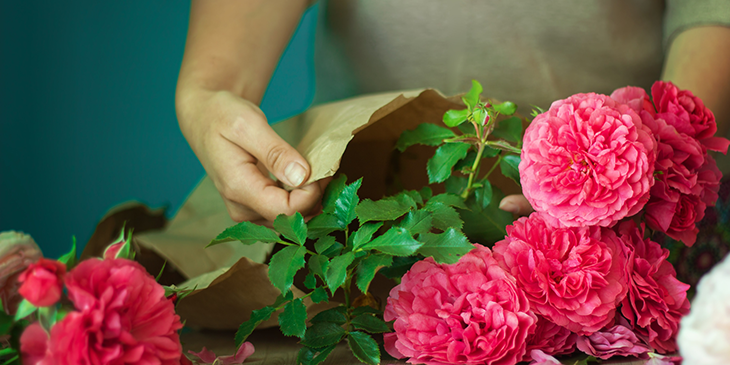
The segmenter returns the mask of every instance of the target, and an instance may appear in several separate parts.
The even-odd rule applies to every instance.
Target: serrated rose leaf
[[[347,178],[345,174],[341,174],[328,183],[326,188],[323,194],[322,203],[323,208],[323,212],[329,214],[334,214],[336,205],[335,203],[336,201],[342,193],[347,184],[346,183]]]
[[[275,308],[268,306],[257,310],[253,310],[248,320],[240,325],[238,330],[235,335],[235,339],[236,347],[240,347],[244,343],[248,337],[258,325],[264,321],[268,320],[275,311]]]
[[[360,227],[353,235],[352,247],[353,251],[355,250],[372,239],[373,234],[377,232],[383,224],[381,221],[377,223],[367,223]]]
[[[304,284],[307,289],[312,289],[316,288],[317,280],[314,273],[310,271],[306,276],[305,279]]]
[[[508,155],[504,156],[500,162],[500,168],[503,175],[511,179],[520,185],[520,177],[519,172],[520,156],[516,155]]]
[[[472,108],[477,105],[480,100],[480,96],[483,91],[482,85],[476,80],[472,80],[472,85],[469,91],[464,95],[462,99],[468,107]]]
[[[341,229],[339,225],[338,221],[336,217],[330,214],[322,213],[312,218],[307,224],[308,230],[308,238],[315,239],[323,237],[334,231]]]
[[[362,362],[373,365],[376,365],[380,363],[380,351],[378,345],[369,334],[358,331],[350,332],[348,336],[348,345],[355,356],[357,358]]]
[[[459,258],[473,249],[474,247],[463,234],[453,228],[449,228],[444,232],[440,234],[426,233],[419,236],[419,241],[425,243],[417,252],[428,257],[433,257],[439,263],[446,263],[451,264],[457,262]]]
[[[404,218],[397,226],[404,228],[408,230],[412,236],[430,231],[432,227],[432,220],[431,213],[425,210],[410,211]]]
[[[309,259],[308,266],[310,271],[315,274],[319,276],[324,282],[325,278],[325,274],[329,265],[329,258],[324,255],[312,255]]]
[[[412,206],[408,203],[412,202],[415,204],[411,198],[406,196],[410,202],[404,202],[402,197],[400,202],[399,200],[392,198],[388,198],[374,201],[367,199],[359,203],[356,209],[356,214],[361,225],[371,221],[384,221],[397,219],[412,209]]]
[[[329,236],[325,236],[320,238],[315,242],[314,247],[316,252],[320,254],[321,254],[331,247],[336,241],[335,237]]]
[[[384,234],[378,237],[361,247],[364,250],[376,250],[382,253],[395,256],[408,256],[413,254],[422,244],[414,239],[413,238],[407,229],[400,227],[393,227]]]
[[[455,137],[455,133],[446,128],[429,123],[424,123],[419,125],[413,130],[407,130],[402,133],[396,144],[396,148],[402,152],[409,147],[415,144],[434,146],[440,145],[444,139]]]
[[[347,319],[345,315],[346,309],[344,306],[339,306],[321,312],[314,316],[310,321],[312,324],[320,322],[329,322],[337,324],[342,324],[346,323]]]
[[[305,243],[307,236],[307,226],[304,221],[303,216],[298,212],[291,216],[287,216],[283,214],[277,216],[273,223],[273,227],[286,238],[297,244],[302,245]]]
[[[432,223],[435,228],[445,231],[449,228],[454,228],[459,230],[464,226],[460,215],[453,207],[440,203],[435,203],[430,206],[426,205],[425,209],[431,212]]]
[[[208,246],[210,246],[225,242],[238,240],[247,246],[258,242],[268,243],[279,242],[280,238],[274,231],[266,227],[249,222],[242,222],[226,229],[213,240],[212,240]]]
[[[377,271],[381,268],[390,266],[392,263],[392,256],[378,254],[367,257],[358,263],[356,284],[362,293],[367,293],[369,286]]]
[[[390,329],[386,323],[381,319],[373,315],[369,314],[362,314],[352,319],[351,323],[352,323],[355,328],[371,333],[381,333],[390,332]]]
[[[481,209],[485,209],[491,203],[492,195],[493,195],[491,183],[486,179],[482,181],[482,186],[474,190],[474,197],[475,201]]]
[[[464,158],[471,147],[471,145],[466,143],[446,143],[438,148],[433,157],[427,162],[427,171],[429,179],[429,183],[439,183],[444,181],[450,177],[454,166],[458,161]]]
[[[314,303],[328,302],[329,298],[325,288],[323,287],[319,287],[314,290],[314,291],[310,297]]]
[[[450,206],[462,209],[468,209],[465,202],[463,198],[455,194],[445,193],[434,196],[426,202],[426,209],[430,211],[429,206],[433,206],[433,204],[441,203],[447,206]]]
[[[455,127],[463,123],[467,120],[469,113],[469,109],[463,109],[461,110],[449,110],[444,114],[443,119],[444,124],[449,127]]]
[[[511,115],[515,113],[517,108],[516,104],[513,104],[515,103],[508,101],[506,101],[496,105],[493,105],[493,109],[501,114],[506,115]]]
[[[283,312],[278,317],[281,332],[286,336],[295,336],[301,338],[305,335],[306,328],[307,312],[306,307],[303,303],[302,299],[298,298],[286,304]]]
[[[359,199],[357,192],[362,183],[362,178],[361,178],[344,188],[339,196],[335,201],[335,206],[333,215],[337,218],[337,224],[342,229],[346,228],[348,224],[354,220],[356,216],[355,209],[359,203]]]
[[[333,345],[339,342],[345,334],[345,330],[340,325],[329,322],[318,322],[308,328],[301,343],[305,346],[313,348],[321,348]]]
[[[306,248],[302,246],[287,246],[272,256],[269,264],[268,273],[269,278],[272,284],[283,293],[287,292],[293,283],[293,279],[297,271],[304,267],[305,263],[304,257],[306,252]]]
[[[331,260],[326,272],[325,281],[331,292],[333,294],[345,281],[347,273],[347,268],[354,260],[355,256],[353,252],[349,252],[339,256],[335,257]]]
[[[523,130],[522,125],[522,120],[518,117],[512,117],[505,120],[500,121],[495,129],[493,130],[491,135],[512,142],[519,142],[522,138],[522,134]]]

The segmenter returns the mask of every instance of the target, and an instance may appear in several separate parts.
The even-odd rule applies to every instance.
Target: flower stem
[[[481,157],[484,150],[484,142],[478,143],[478,148],[476,157],[469,175],[467,186],[462,194],[462,198],[466,200],[471,192],[475,177],[478,173],[479,166],[481,161]]]

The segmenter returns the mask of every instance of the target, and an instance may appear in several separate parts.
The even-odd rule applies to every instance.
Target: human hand
[[[512,194],[514,195],[509,195],[503,198],[500,203],[499,208],[505,211],[510,212],[517,215],[522,216],[528,215],[534,211],[529,202],[522,194]]]
[[[229,214],[234,221],[257,221],[263,218],[272,222],[280,213],[291,215],[298,211],[304,215],[312,212],[319,203],[326,181],[320,181],[304,186],[300,185],[309,178],[310,168],[306,160],[292,147],[276,134],[268,124],[265,115],[255,104],[227,91],[196,90],[178,95],[178,118],[182,132],[223,198]],[[295,188],[288,192],[269,176],[269,172],[285,185]]]

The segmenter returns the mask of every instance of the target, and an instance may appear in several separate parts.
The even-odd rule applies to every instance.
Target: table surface
[[[296,364],[296,359],[300,346],[297,338],[283,336],[277,327],[256,331],[247,339],[255,346],[255,353],[245,361],[245,365],[291,365]],[[200,351],[204,346],[219,355],[229,355],[235,353],[234,332],[220,331],[193,331],[182,334],[181,341],[187,354],[187,350]],[[361,364],[351,353],[345,342],[341,342],[322,364],[327,365],[357,365]],[[601,364],[622,365],[643,365],[644,361],[623,359],[614,361],[605,361]],[[403,361],[384,359],[382,365],[407,364]]]

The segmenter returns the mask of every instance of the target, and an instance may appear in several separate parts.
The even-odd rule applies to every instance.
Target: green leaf
[[[462,98],[462,99],[469,108],[473,108],[477,105],[480,100],[480,96],[483,91],[482,85],[476,80],[472,80],[472,85],[470,89]]]
[[[380,363],[380,351],[378,345],[371,336],[362,332],[356,331],[349,333],[347,342],[352,352],[358,360],[367,364],[376,365]]]
[[[279,242],[279,236],[269,228],[249,222],[242,222],[226,229],[207,245],[209,247],[220,243],[238,240],[247,246],[259,242],[268,243]]]
[[[306,307],[303,303],[302,299],[295,299],[286,305],[283,312],[278,317],[281,332],[286,336],[295,336],[301,338],[305,335],[306,328],[307,312]]]
[[[325,278],[325,274],[329,265],[329,258],[324,255],[312,255],[309,259],[308,265],[311,272],[319,276],[324,282]]]
[[[39,321],[42,327],[48,331],[50,330],[57,320],[57,309],[55,305],[53,306],[42,307],[38,308],[38,313]]]
[[[497,126],[492,132],[492,135],[498,138],[501,138],[511,142],[519,142],[522,138],[522,120],[518,117],[512,117],[505,120],[500,121]]]
[[[257,310],[253,310],[249,319],[245,322],[240,325],[238,330],[235,335],[235,339],[236,347],[240,347],[244,343],[248,337],[259,324],[269,319],[274,312],[275,312],[275,308],[268,306]]]
[[[362,314],[352,319],[351,323],[355,328],[371,333],[381,333],[390,332],[390,329],[386,323],[381,319],[373,315],[369,314]]]
[[[427,162],[427,171],[429,179],[429,183],[439,183],[444,181],[451,175],[453,166],[460,160],[464,158],[471,147],[471,145],[466,143],[448,143],[439,147],[432,158]]]
[[[387,231],[387,232],[361,247],[361,249],[376,250],[389,255],[398,256],[410,256],[423,244],[413,239],[411,235],[407,229],[400,227],[393,227]]]
[[[348,224],[354,220],[356,216],[355,209],[359,201],[359,197],[357,196],[357,192],[362,183],[362,177],[360,179],[345,187],[339,197],[335,201],[334,215],[337,219],[338,226],[342,229],[346,228]]]
[[[281,214],[277,216],[273,223],[273,227],[286,238],[297,244],[302,245],[305,243],[307,236],[307,226],[304,221],[303,217],[298,211],[294,215],[288,216]]]
[[[338,256],[332,259],[327,269],[325,281],[330,290],[333,294],[345,281],[347,273],[347,268],[353,261],[355,257],[354,252],[349,252],[341,256]]]
[[[325,236],[320,238],[315,242],[314,247],[316,252],[320,254],[321,254],[333,245],[336,241],[335,237],[329,236]]]
[[[511,179],[520,185],[520,177],[519,172],[520,156],[516,155],[508,155],[504,156],[500,162],[500,168],[503,175]]]
[[[511,145],[510,143],[503,140],[501,140],[491,141],[491,140],[486,142],[486,147],[488,147],[511,153],[518,154],[518,156],[521,152],[521,148]]]
[[[373,234],[377,232],[383,224],[383,222],[379,222],[377,223],[366,223],[356,231],[353,235],[352,250],[357,250],[359,247],[368,242],[372,239]]]
[[[285,295],[280,294],[275,301],[275,302],[272,306],[272,307],[277,308],[283,304],[293,299],[293,292],[291,291],[287,291]]]
[[[335,243],[322,253],[322,255],[332,258],[340,254],[344,247],[341,243],[337,242],[335,242]]]
[[[332,232],[342,228],[339,226],[337,217],[326,213],[322,213],[312,218],[307,224],[308,230],[308,237],[313,239],[320,238],[327,235]]]
[[[401,222],[397,226],[407,229],[412,236],[422,233],[430,231],[432,227],[432,220],[431,213],[425,210],[410,211]]]
[[[361,225],[371,221],[383,221],[394,220],[400,217],[412,209],[416,205],[412,198],[406,195],[402,195],[400,199],[388,198],[374,201],[367,199],[360,202],[356,209],[356,213]]]
[[[358,265],[356,283],[362,293],[367,293],[370,284],[378,270],[384,267],[387,267],[391,265],[393,260],[392,256],[377,254],[376,255],[372,255],[362,260]]]
[[[302,341],[300,342],[305,346],[315,348],[321,348],[334,345],[340,341],[345,334],[345,330],[340,325],[330,322],[319,322],[308,328]]]
[[[421,196],[423,201],[427,201],[429,199],[433,196],[433,193],[431,188],[427,186],[424,186],[419,192],[420,196]]]
[[[297,359],[297,364],[308,365],[317,365],[323,362],[336,347],[335,345],[320,349],[314,349],[307,347],[302,347],[299,352]]]
[[[419,144],[432,146],[436,146],[442,144],[444,139],[451,138],[456,136],[452,130],[429,123],[422,123],[413,130],[407,130],[402,133],[396,144],[396,148],[402,152],[409,147],[415,144]]]
[[[372,307],[368,306],[361,306],[353,309],[352,314],[352,316],[357,316],[368,313],[373,314],[382,315],[382,311],[380,311]]]
[[[469,109],[463,109],[461,110],[449,110],[444,114],[443,119],[444,124],[449,127],[455,127],[461,124],[467,120],[469,113]]]
[[[306,248],[302,246],[287,246],[272,256],[269,264],[268,275],[272,284],[283,293],[287,292],[293,283],[293,279],[297,271],[304,267],[305,263],[304,257],[306,252]]]
[[[496,105],[493,105],[493,109],[501,114],[506,115],[511,115],[515,113],[517,109],[517,105],[510,101],[506,101]]]
[[[487,208],[482,209],[472,201],[467,202],[470,206],[471,210],[461,210],[460,213],[464,223],[463,233],[468,237],[471,242],[477,242],[485,244],[489,244],[503,239],[506,234],[505,227],[513,222],[514,218],[511,213],[499,209],[499,203],[505,195],[498,189],[493,187],[493,193],[492,200]]]
[[[447,193],[459,195],[463,192],[466,187],[468,183],[468,179],[462,176],[452,175],[445,181],[444,186]]]
[[[31,304],[27,299],[23,299],[20,303],[17,309],[14,317],[15,321],[19,321],[24,318],[27,317],[35,312],[38,308]]]
[[[464,200],[459,196],[455,194],[445,193],[434,196],[427,201],[425,208],[427,210],[433,210],[428,207],[433,207],[434,204],[441,203],[447,206],[450,206],[462,209],[468,209]]]
[[[463,226],[462,220],[458,212],[453,207],[440,203],[435,203],[430,206],[426,205],[425,209],[431,212],[432,223],[435,228],[445,231],[449,228],[455,228],[460,230]]]
[[[410,256],[406,257],[393,257],[393,264],[389,267],[379,270],[379,273],[391,279],[399,279],[410,269],[412,265],[421,260],[418,256]]]
[[[346,182],[347,178],[345,174],[341,174],[328,183],[323,195],[322,203],[323,207],[323,212],[329,214],[334,214],[336,205],[335,203],[341,194],[346,186]]]
[[[414,190],[406,190],[408,191],[403,191],[397,194],[394,198],[404,204],[410,205],[413,209],[417,209],[420,204],[421,206],[424,202],[423,198],[419,192]]]
[[[419,236],[419,241],[425,243],[418,251],[421,255],[433,257],[437,262],[451,264],[457,262],[459,258],[473,249],[474,247],[463,234],[453,228],[449,228],[445,232],[440,234],[426,233]]]
[[[339,306],[321,312],[314,316],[310,321],[313,324],[321,322],[329,322],[341,325],[347,322],[347,319],[345,313],[347,309],[343,306]]]
[[[492,191],[492,186],[490,182],[486,179],[482,181],[482,186],[474,190],[474,198],[476,203],[481,209],[485,209],[491,202],[493,192]]]
[[[67,271],[69,271],[76,265],[77,261],[77,256],[76,237],[72,235],[72,247],[70,251],[59,258],[58,261],[66,265]]]
[[[304,283],[305,287],[309,289],[313,289],[316,287],[317,283],[316,277],[314,273],[311,271],[306,275]]]
[[[310,297],[313,302],[315,303],[328,302],[329,298],[329,297],[324,287],[317,287],[314,291]]]
[[[0,305],[0,336],[2,336],[10,333],[10,330],[14,324],[14,322],[13,317],[3,311],[2,310],[2,305]]]

